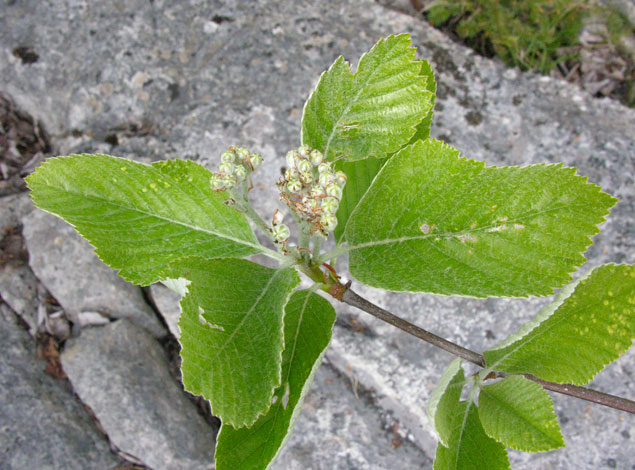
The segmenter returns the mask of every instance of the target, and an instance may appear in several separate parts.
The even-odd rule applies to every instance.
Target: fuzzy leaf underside
[[[181,300],[181,315],[179,321],[183,382],[186,390],[209,400],[213,414],[221,418],[223,423],[238,427],[251,425],[269,408],[275,389],[280,385],[283,342],[283,310],[291,293],[300,281],[294,269],[271,269],[247,260],[225,259],[186,258],[178,260],[165,270],[166,279],[186,278],[188,292]]]
[[[441,444],[448,447],[453,427],[453,421],[458,411],[461,393],[465,383],[464,373],[461,365],[462,361],[458,357],[446,369],[430,397],[428,405],[428,413],[435,427]]]
[[[338,160],[335,165],[335,169],[343,171],[347,176],[347,183],[344,189],[341,203],[337,212],[338,224],[334,232],[337,243],[342,243],[346,225],[351,214],[372,183],[373,179],[390,156],[383,158],[369,157],[365,159],[354,161]],[[427,90],[431,93],[431,107],[424,119],[417,125],[415,135],[411,138],[410,143],[420,140],[428,140],[433,114],[433,109],[435,101],[436,85],[433,72],[428,62],[424,60],[418,60],[421,67],[419,75],[425,77]]]
[[[415,59],[415,49],[410,47],[411,41],[408,33],[380,39],[370,51],[361,57],[355,74],[351,74],[348,63],[341,57],[322,75],[318,84],[305,104],[302,122],[302,142],[323,152],[328,160],[332,161],[340,157],[350,160],[358,160],[372,156],[382,158],[398,150],[411,139],[416,132],[416,128],[428,114],[431,108],[432,93],[427,89],[426,77],[419,75],[422,69],[421,62]]]
[[[456,408],[456,415],[454,416],[452,432],[448,447],[438,443],[433,469],[438,470],[508,470],[510,466],[506,450],[503,445],[486,435],[480,422],[475,404],[468,402],[460,402]]]
[[[497,370],[512,373],[528,373],[547,381],[584,385],[591,381],[596,374],[630,348],[635,338],[635,265],[621,265],[610,264],[597,267],[580,280],[566,287],[555,301],[544,309],[532,320],[498,346],[484,353],[487,366]]]
[[[235,429],[223,423],[218,437],[215,456],[217,470],[263,470],[269,467],[288,438],[295,420],[301,410],[304,398],[310,387],[313,377],[321,362],[323,354],[330,341],[332,329],[335,319],[335,312],[330,303],[318,295],[307,290],[294,292],[285,308],[284,325],[284,338],[285,346],[282,363],[282,382],[274,394],[274,401],[267,413],[260,417],[251,427]]]
[[[479,417],[486,434],[506,446],[518,450],[532,452],[541,452],[563,447],[564,442],[550,396],[540,385],[521,376],[509,376],[494,384],[483,386],[480,390],[478,407]]]
[[[35,206],[60,217],[74,226],[96,249],[97,255],[110,267],[120,270],[119,274],[127,280],[136,284],[147,285],[160,280],[159,272],[174,259],[185,256],[220,257],[243,257],[260,251],[259,244],[244,215],[225,205],[222,197],[209,188],[210,171],[192,161],[168,160],[149,165],[106,155],[84,155],[49,158],[27,180]]]
[[[410,145],[391,158],[381,170],[349,219],[345,232],[350,270],[355,278],[369,285],[394,291],[407,291],[478,297],[548,295],[571,279],[569,274],[584,262],[583,253],[592,242],[589,237],[599,232],[598,226],[617,200],[576,174],[575,169],[543,164],[520,167],[486,167],[484,163],[460,157],[457,150],[434,139]]]

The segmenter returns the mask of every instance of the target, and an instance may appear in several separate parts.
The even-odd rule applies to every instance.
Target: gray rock
[[[26,240],[30,256],[29,263],[34,272],[60,304],[70,319],[75,321],[81,311],[99,311],[112,318],[127,318],[159,337],[165,335],[165,330],[152,310],[145,301],[140,288],[132,285],[117,276],[116,272],[106,266],[98,259],[89,243],[80,236],[71,226],[60,219],[38,209],[23,219],[24,226],[23,233]]]
[[[390,416],[383,416],[374,404],[372,395],[362,389],[345,377],[335,372],[326,362],[316,373],[315,381],[305,400],[303,408],[287,445],[273,466],[271,470],[333,470],[418,469],[431,467],[431,461],[415,445],[402,435]]]
[[[166,323],[171,334],[178,339],[180,335],[180,331],[178,327],[178,322],[180,314],[180,308],[179,303],[181,296],[172,290],[161,284],[154,284],[149,287],[150,295],[156,307]]]
[[[131,456],[154,470],[199,470],[212,468],[214,443],[214,431],[198,412],[194,404],[187,399],[180,386],[169,373],[164,351],[156,341],[143,330],[124,319],[112,323],[104,327],[95,327],[84,330],[80,337],[68,341],[61,357],[62,364],[78,396],[95,414],[113,445],[125,454]]]
[[[0,86],[12,93],[21,106],[45,123],[56,134],[55,143],[62,153],[99,151],[146,161],[177,157],[194,158],[211,168],[228,145],[237,143],[261,152],[266,159],[251,195],[264,219],[268,219],[279,204],[272,183],[278,179],[286,150],[298,145],[302,105],[320,75],[340,53],[353,62],[381,36],[410,30],[422,56],[431,59],[440,87],[432,134],[449,141],[467,156],[499,165],[563,161],[622,199],[588,254],[589,266],[611,261],[633,263],[635,192],[632,130],[635,126],[635,112],[611,101],[589,98],[573,86],[544,77],[508,70],[457,45],[421,21],[366,0],[309,2],[283,1],[226,2],[222,6],[192,1],[180,3],[133,1],[118,6],[51,3],[30,0],[6,8],[1,19]],[[431,457],[434,444],[424,412],[425,402],[450,357],[390,327],[360,316],[366,327],[364,335],[338,326],[329,358],[337,368],[367,388],[376,388],[378,407],[409,427],[416,441]],[[530,317],[547,299],[481,301],[420,295],[392,295],[354,285],[361,293],[408,319],[477,351],[495,344]],[[631,464],[635,441],[627,430],[630,417],[598,406],[588,406],[570,398],[556,397],[559,414],[568,420],[563,428],[569,448],[546,454],[514,454],[515,468],[597,468],[611,460],[620,468]],[[632,351],[600,375],[594,386],[613,393],[634,397]],[[9,52],[27,39],[39,56],[39,61],[27,66]],[[320,442],[320,435],[308,426],[301,438]],[[60,31],[56,21],[47,18],[64,18],[68,27]],[[104,140],[113,133],[118,140],[115,148]],[[355,313],[344,305],[339,313]]]
[[[20,226],[22,217],[23,217],[32,211],[34,207],[27,193],[19,193],[7,196],[0,197],[0,231],[1,231],[11,228],[16,228]]]
[[[28,324],[30,334],[34,336],[38,328],[38,307],[39,303],[38,288],[39,282],[28,265],[17,262],[0,265],[0,297]]]
[[[0,467],[4,470],[23,470],[27,469],[50,470],[98,470],[111,469],[122,462],[110,450],[107,439],[100,433],[88,413],[72,394],[64,389],[61,381],[55,380],[44,373],[45,363],[36,359],[34,341],[26,332],[1,316],[0,321],[0,428]]]
[[[6,236],[11,237],[11,243],[2,247],[4,251],[0,250],[0,258],[4,258],[4,262],[0,262],[0,297],[28,324],[30,333],[34,335],[37,329],[38,291],[38,281],[22,256],[23,240],[21,234],[21,218],[33,211],[33,206],[26,192],[0,198],[0,239]]]

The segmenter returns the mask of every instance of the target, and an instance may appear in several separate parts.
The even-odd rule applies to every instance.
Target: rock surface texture
[[[265,220],[280,206],[273,183],[279,178],[286,150],[298,146],[302,107],[319,76],[341,53],[353,63],[381,36],[410,31],[420,56],[429,59],[437,76],[438,94],[432,134],[452,144],[466,156],[501,166],[563,161],[621,200],[588,253],[587,268],[606,262],[635,262],[635,112],[615,102],[590,98],[569,84],[507,68],[459,46],[418,19],[368,0],[321,1],[182,1],[72,2],[28,0],[4,3],[0,23],[0,90],[45,126],[56,154],[101,152],[148,162],[166,158],[191,158],[211,168],[228,145],[240,144],[263,154],[265,161],[251,196]],[[32,320],[35,284],[41,283],[58,301],[77,336],[63,343],[62,361],[74,393],[93,410],[115,450],[129,460],[153,468],[209,468],[215,428],[202,419],[171,377],[158,338],[175,329],[173,314],[159,319],[138,288],[127,285],[99,262],[88,245],[80,243],[70,227],[41,212],[25,210],[24,198],[0,197],[0,214],[25,235],[30,259],[20,279],[1,274],[2,318],[11,317],[10,309]],[[278,469],[369,469],[431,468],[436,444],[425,411],[427,399],[451,356],[346,306],[337,305],[339,318],[324,368],[318,374],[288,446],[274,466]],[[119,461],[75,397],[41,371],[26,333],[13,322],[2,326],[0,386],[0,468],[44,468],[114,468]],[[471,299],[409,294],[389,294],[354,283],[354,289],[374,302],[442,336],[477,351],[496,345],[550,299]],[[633,416],[557,395],[553,396],[567,447],[555,452],[511,455],[513,469],[632,468],[635,440]],[[592,387],[631,399],[635,397],[635,351],[631,351],[598,375]],[[174,313],[174,300],[151,291],[157,308]],[[89,327],[94,312],[105,314],[108,325]]]
[[[0,467],[4,470],[23,470],[27,469],[50,470],[66,469],[71,470],[100,470],[113,468],[122,461],[111,453],[107,438],[98,431],[88,412],[77,399],[65,389],[63,381],[53,379],[44,373],[44,363],[35,358],[35,346],[32,338],[14,323],[0,319],[0,419]]]

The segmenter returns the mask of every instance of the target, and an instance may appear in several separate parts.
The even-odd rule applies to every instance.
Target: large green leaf
[[[456,408],[456,414],[453,421],[453,428],[448,447],[438,444],[433,469],[438,470],[506,470],[510,468],[506,450],[503,445],[486,435],[479,420],[477,409],[473,402],[460,402]]]
[[[544,380],[582,385],[591,381],[596,374],[630,348],[635,338],[635,265],[617,265],[611,264],[597,267],[580,280],[566,287],[554,302],[540,311],[534,319],[493,349],[483,352],[488,368],[513,373],[529,373]]]
[[[487,435],[495,439],[506,446],[517,450],[535,452],[546,451],[562,447],[564,443],[551,398],[548,393],[540,385],[521,376],[509,376],[494,384],[484,386],[480,389],[478,408],[480,421]]]
[[[447,447],[449,443],[453,427],[453,421],[456,415],[465,381],[464,373],[461,365],[462,361],[457,357],[448,367],[444,372],[439,382],[430,397],[428,404],[428,413],[435,427],[441,443]]]
[[[376,175],[389,157],[383,158],[369,157],[363,160],[353,161],[338,160],[335,165],[336,170],[343,171],[347,176],[347,182],[343,190],[342,198],[337,212],[338,224],[334,232],[335,237],[338,243],[343,242],[343,235],[350,216],[363,196],[367,191]]]
[[[590,236],[599,232],[598,226],[617,200],[576,174],[575,169],[543,164],[520,167],[486,167],[484,163],[459,157],[457,150],[436,140],[426,140],[407,147],[391,158],[381,170],[349,219],[345,234],[348,246],[339,248],[340,252],[350,251],[350,271],[358,280],[372,286],[397,291],[419,291],[449,295],[457,294],[477,297],[547,295],[570,279],[570,273],[585,261],[582,254],[591,243]]]
[[[410,47],[411,40],[407,33],[379,40],[372,49],[361,57],[356,73],[352,75],[346,61],[341,57],[323,74],[316,88],[306,102],[302,120],[302,142],[323,152],[330,161],[342,156],[349,160],[357,160],[372,156],[380,158],[398,150],[412,138],[418,125],[430,111],[432,94],[427,88],[426,77],[420,75],[422,67],[420,61],[415,60],[415,49]]]
[[[49,159],[27,178],[33,200],[37,207],[59,216],[71,224],[96,247],[96,253],[107,265],[120,270],[121,277],[138,284],[147,285],[160,280],[158,273],[171,261],[181,256],[226,257],[242,257],[266,250],[260,246],[244,215],[225,205],[222,197],[209,188],[210,171],[193,162],[182,160],[163,161],[150,166],[125,159],[103,155],[73,155]]]
[[[383,158],[370,157],[362,160],[352,161],[338,160],[335,165],[336,170],[342,170],[347,176],[347,183],[344,189],[341,203],[337,212],[338,224],[334,233],[336,239],[340,244],[343,240],[343,234],[350,215],[370,186],[375,176],[390,156]],[[435,99],[436,85],[433,72],[428,62],[424,60],[418,61],[421,67],[419,75],[426,78],[426,89],[431,92],[431,108],[423,120],[417,125],[415,135],[411,138],[410,143],[420,140],[425,140],[429,137]]]
[[[274,402],[268,412],[257,420],[251,427],[235,429],[225,424],[221,428],[217,441],[215,458],[217,470],[264,470],[270,465],[288,438],[295,420],[301,410],[304,398],[310,387],[315,372],[321,363],[323,354],[330,341],[332,330],[336,315],[330,303],[318,295],[306,290],[294,292],[285,308],[284,325],[284,339],[285,345],[282,364],[282,381],[274,396]]]
[[[291,293],[300,281],[294,269],[272,269],[246,260],[224,259],[182,258],[165,270],[166,277],[173,279],[186,278],[188,292],[181,300],[181,315],[179,321],[183,383],[188,391],[209,400],[213,414],[220,417],[224,423],[237,427],[250,425],[270,407],[274,390],[280,385],[283,344],[283,310]]]

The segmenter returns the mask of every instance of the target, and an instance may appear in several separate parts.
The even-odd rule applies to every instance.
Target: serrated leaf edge
[[[223,423],[227,423],[236,429],[244,427],[250,427],[262,416],[269,410],[270,405],[266,409],[262,410],[250,421],[244,421],[239,423],[235,423],[225,420],[218,414],[214,411],[214,407],[210,400],[201,393],[189,390],[181,376],[181,381],[186,391],[195,395],[203,397],[209,403],[211,414],[220,418]],[[300,282],[300,279],[295,269],[285,268],[268,268],[276,271],[269,280],[262,293],[257,299],[254,305],[262,298],[275,278],[280,272],[287,271],[291,271],[295,273],[295,286],[290,289],[282,305],[286,305],[291,296]],[[279,357],[277,363],[277,369],[276,373],[277,377],[276,384],[272,388],[266,401],[271,405],[275,390],[280,386],[281,380],[283,347],[279,352]],[[177,339],[180,347],[179,356],[183,364],[183,345],[178,337]],[[284,315],[283,313],[281,325],[281,335],[284,343]],[[213,258],[214,261],[227,259],[236,260],[235,258]],[[180,313],[180,317],[183,313],[181,303],[179,301]],[[199,258],[197,257],[187,257],[190,258]],[[183,260],[174,260],[178,262]],[[190,294],[188,289],[188,295]]]
[[[504,166],[488,165],[484,162],[461,156],[459,150],[444,142],[430,137],[427,141],[419,140],[404,147],[393,155],[394,157],[416,145],[422,145],[426,142],[439,143],[444,147],[448,147],[458,153],[458,158],[478,163],[482,168],[513,169],[520,169],[532,167],[554,167],[574,172],[573,177],[580,178],[582,182],[590,186],[598,192],[607,195],[614,202],[599,219],[598,223],[594,224],[594,231],[585,237],[581,238],[586,243],[583,251],[579,253],[583,261],[576,267],[565,273],[567,277],[561,284],[545,292],[527,295],[514,295],[513,298],[531,298],[551,295],[554,290],[567,285],[571,281],[572,276],[587,259],[584,254],[593,243],[592,237],[601,232],[599,226],[606,221],[607,217],[611,213],[611,209],[619,200],[608,193],[602,191],[602,187],[593,183],[588,182],[588,176],[578,175],[576,167],[565,167],[563,163],[543,163],[513,166]],[[354,245],[349,244],[347,233],[349,226],[348,224],[342,236],[344,243],[329,253],[329,257],[338,256],[363,248],[399,243],[412,240],[420,240],[440,236],[438,232],[413,236],[398,237],[393,239],[388,239],[377,242],[367,242]],[[368,189],[349,216],[350,221],[367,196],[369,191],[390,163],[388,160],[376,175]],[[434,293],[439,296],[449,297],[459,297],[480,299],[485,297],[460,294],[452,294]],[[390,292],[405,293],[418,293],[423,291],[415,290],[395,290],[391,289]],[[376,283],[363,281],[365,285],[378,288],[384,288]],[[487,298],[508,298],[511,296],[499,295],[488,295]],[[451,236],[455,237],[462,234],[458,233]],[[488,227],[483,225],[479,230]]]
[[[558,310],[556,307],[550,314],[539,320],[541,321],[533,326],[533,322],[542,314],[542,310],[547,309],[551,304],[540,311],[534,319],[522,326],[517,333],[510,335],[504,342],[510,339],[511,336],[522,335],[504,347],[514,344],[516,341],[520,341]],[[563,290],[561,294],[565,292],[565,288],[573,284],[573,290],[564,298],[558,303],[557,308],[572,295],[576,287],[588,279],[593,272],[597,269],[608,266],[634,266],[630,264],[607,263],[595,267],[587,272],[577,280],[567,285]],[[585,385],[593,381],[598,374],[607,366],[618,359],[614,359],[607,362],[602,361],[602,367],[587,381],[582,382],[574,381],[569,381],[575,385]],[[502,358],[491,365],[488,364],[487,370],[495,370],[498,365],[511,354],[516,351],[514,350]],[[487,352],[502,349],[503,347],[499,345],[482,353],[486,361],[486,356]],[[630,347],[619,352],[620,356],[626,352]],[[556,381],[556,383],[567,383],[567,381]],[[524,329],[528,324],[532,324],[530,328]],[[560,295],[557,298],[554,302],[555,304],[559,299]]]
[[[546,452],[565,447],[565,445],[560,426],[558,424],[558,431],[561,442],[558,446],[547,449],[539,450],[535,450],[528,447],[524,447],[521,445],[513,445],[488,433],[481,419],[481,425],[485,433],[491,438],[504,445],[509,448],[520,451],[536,453],[541,452]],[[553,418],[557,421],[557,417],[554,408],[553,400],[549,393],[538,384],[520,375],[514,375],[503,378],[503,381],[513,377],[519,377],[531,384],[535,384],[541,392],[547,399],[549,404],[549,408],[553,415]],[[485,388],[492,385],[487,385],[480,388],[479,395],[483,390]],[[479,414],[479,419],[481,415],[481,407],[477,407]],[[541,430],[532,425],[533,428],[538,429],[542,434]]]

